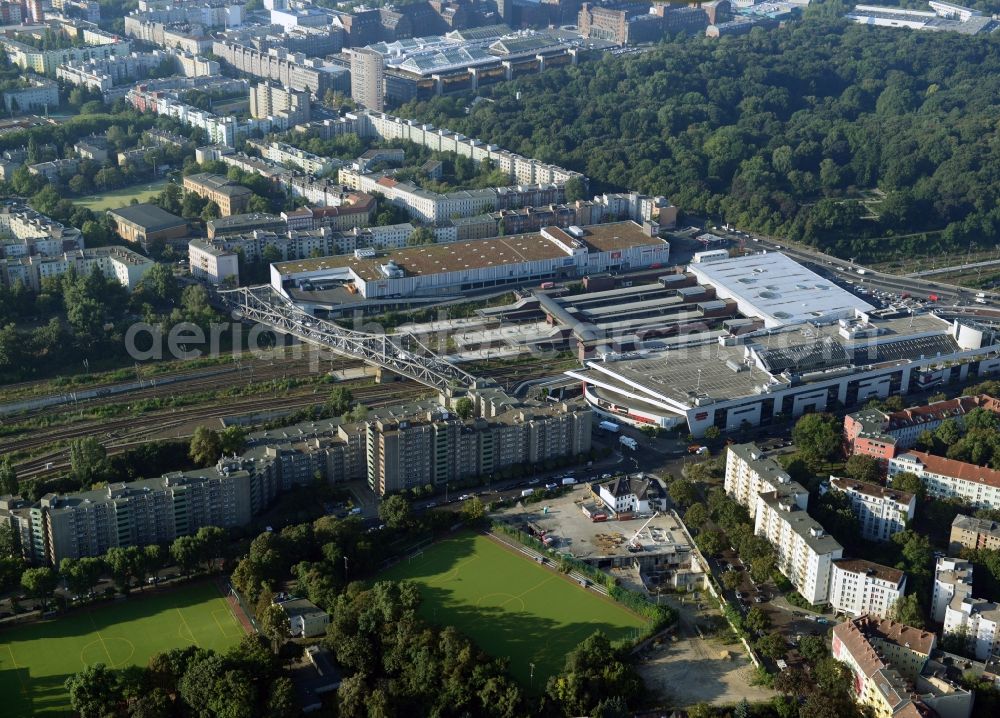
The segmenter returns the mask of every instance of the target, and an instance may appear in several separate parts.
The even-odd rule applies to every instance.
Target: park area
[[[96,213],[128,206],[133,198],[140,203],[144,203],[160,193],[167,184],[167,180],[160,180],[152,183],[145,183],[73,200],[75,205],[85,207]]]
[[[149,596],[139,595],[93,609],[83,609],[66,616],[0,632],[0,690],[4,703],[0,713],[6,718],[26,718],[39,715],[66,715],[70,713],[68,696],[63,684],[68,677],[88,665],[102,663],[110,667],[145,666],[153,655],[175,648],[196,645],[202,648],[224,651],[239,642],[243,632],[227,601],[212,581]]]
[[[438,543],[390,568],[381,578],[393,580],[411,580],[419,586],[422,598],[420,612],[426,620],[439,625],[451,625],[472,639],[488,654],[509,659],[511,674],[525,686],[535,691],[541,690],[550,676],[562,672],[567,654],[591,633],[601,630],[613,640],[634,639],[648,627],[646,621],[613,601],[583,588],[562,574],[535,564],[526,557],[484,535],[463,534]]]

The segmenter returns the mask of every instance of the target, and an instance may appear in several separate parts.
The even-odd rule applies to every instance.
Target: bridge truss
[[[357,359],[409,378],[439,391],[473,387],[478,383],[476,378],[434,354],[411,334],[372,334],[345,329],[334,323],[316,317],[306,312],[267,285],[218,291],[219,299],[243,320],[257,323],[315,345],[324,347],[338,354]]]

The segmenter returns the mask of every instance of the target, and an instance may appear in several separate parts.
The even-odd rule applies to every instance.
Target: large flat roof
[[[484,239],[410,247],[378,253],[374,258],[357,258],[353,255],[341,255],[276,263],[275,266],[282,275],[288,275],[349,267],[365,281],[373,281],[386,278],[380,267],[391,260],[409,276],[436,274],[483,268],[493,265],[515,264],[559,258],[569,256],[559,244],[539,232]],[[634,221],[584,227],[583,241],[594,251],[601,252],[637,246],[663,244],[663,240],[647,236]]]
[[[854,315],[855,309],[867,312],[874,310],[873,306],[779,252],[769,252],[708,263],[691,264],[688,269],[701,283],[715,285],[719,298],[735,298],[741,305],[741,311],[745,314],[761,317],[769,327],[829,320]]]
[[[143,228],[147,232],[154,232],[186,225],[186,220],[172,214],[153,204],[143,203],[109,210],[110,213]]]

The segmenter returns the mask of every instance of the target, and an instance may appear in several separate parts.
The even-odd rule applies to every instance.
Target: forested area
[[[635,190],[667,196],[687,214],[714,216],[746,229],[798,239],[845,256],[869,259],[892,254],[932,253],[994,244],[1000,234],[1000,158],[996,118],[1000,84],[1000,45],[996,38],[908,32],[851,25],[838,18],[845,6],[835,1],[810,8],[807,19],[773,31],[755,30],[746,36],[716,40],[680,36],[642,54],[604,58],[498,85],[490,90],[492,102],[482,102],[466,115],[467,97],[443,97],[402,106],[396,114],[431,122],[587,174],[593,191]]]

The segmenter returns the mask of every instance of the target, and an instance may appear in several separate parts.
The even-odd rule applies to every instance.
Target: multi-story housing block
[[[2,97],[5,109],[10,113],[17,112],[29,112],[57,107],[59,103],[58,84],[54,81],[43,78],[29,78],[27,87],[2,91]]]
[[[891,536],[904,530],[915,514],[916,499],[913,494],[865,482],[831,476],[829,484],[830,488],[846,496],[850,502],[852,510],[859,521],[863,538],[872,541],[888,541]]]
[[[310,175],[317,176],[326,175],[340,168],[345,163],[334,158],[318,156],[283,142],[274,141],[268,142],[253,140],[248,140],[247,145],[257,151],[264,158],[274,163],[297,168]]]
[[[949,551],[953,554],[959,554],[963,548],[976,549],[996,550],[1000,549],[1000,522],[958,514],[953,521],[950,534]]]
[[[59,23],[55,30],[71,37],[81,39],[85,44],[62,49],[50,50],[42,50],[30,44],[5,36],[0,36],[0,46],[7,54],[11,62],[24,70],[31,70],[37,74],[55,77],[57,69],[60,65],[83,62],[92,58],[105,59],[115,56],[128,55],[131,51],[130,41],[121,40],[118,36],[105,33],[86,23],[79,27],[68,23]]]
[[[275,125],[280,125],[280,129],[287,129],[297,124],[310,121],[310,93],[306,90],[299,90],[287,89],[270,81],[254,84],[250,96],[250,110],[253,117],[260,118],[270,117],[279,120]]]
[[[919,718],[939,711],[943,715],[966,718],[972,709],[972,693],[928,671],[928,659],[935,646],[935,634],[884,619],[879,621],[864,616],[835,625],[833,630],[832,651],[834,658],[848,665],[853,676],[852,685],[856,701],[867,708],[875,718]]]
[[[938,499],[956,499],[975,508],[995,509],[1000,508],[1000,471],[931,454],[914,450],[909,451],[889,460],[888,473],[890,478],[902,472],[914,473],[920,479],[926,489],[928,496]]]
[[[947,610],[957,596],[958,604],[972,596],[973,565],[962,559],[939,557],[936,562],[931,614],[934,621],[938,623],[944,623]]]
[[[978,408],[995,413],[1000,413],[1000,401],[987,395],[960,397],[892,412],[869,408],[847,415],[844,420],[844,437],[845,447],[849,454],[863,454],[878,459],[885,468],[891,459],[915,446],[920,435],[926,431],[934,432],[945,420],[953,420],[961,423],[963,418],[968,412]]]
[[[211,50],[224,64],[240,72],[260,78],[273,80],[282,86],[294,91],[303,90],[310,92],[313,96],[322,99],[328,91],[350,93],[349,71],[345,68],[322,59],[289,52],[283,48],[272,48],[263,52],[255,48],[223,40],[217,40],[212,43]]]
[[[758,494],[754,531],[756,535],[766,537],[775,549],[777,566],[806,600],[815,606],[828,603],[833,562],[843,556],[842,546],[831,536],[796,502],[793,496],[776,492]]]
[[[127,248],[109,246],[90,249],[82,249],[54,255],[31,255],[0,260],[0,285],[12,286],[19,281],[33,291],[40,291],[44,280],[60,276],[73,269],[80,275],[87,275],[96,267],[105,277],[117,280],[122,286],[131,291],[135,289],[147,271],[154,265],[154,261]]]
[[[517,465],[534,465],[553,459],[579,455],[590,450],[591,412],[564,405],[518,407],[493,417],[463,421],[452,415],[424,415],[368,423],[367,437],[369,486],[380,495],[430,483],[438,484],[488,475],[498,470]]]
[[[806,509],[808,500],[808,492],[799,484],[793,481],[787,472],[773,459],[766,456],[754,443],[730,445],[727,451],[724,485],[726,493],[748,510],[751,520],[756,519],[757,498],[760,494],[776,492],[792,495],[799,508]]]
[[[833,562],[830,580],[830,605],[836,611],[852,617],[867,615],[886,618],[895,602],[905,594],[906,577],[903,571],[860,559],[840,559]]]

